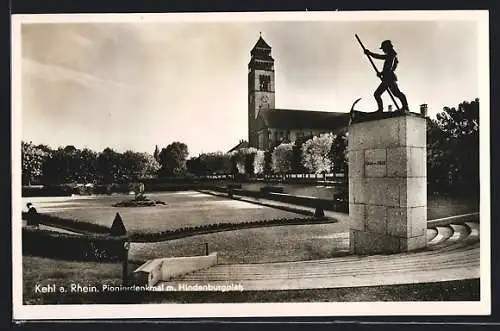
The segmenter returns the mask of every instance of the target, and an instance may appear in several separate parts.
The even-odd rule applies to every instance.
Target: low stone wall
[[[135,282],[141,285],[154,286],[160,281],[165,281],[171,278],[193,272],[213,266],[217,264],[217,253],[214,252],[206,256],[175,257],[173,258],[161,258],[148,261],[134,271],[134,276]]]
[[[475,213],[470,213],[466,214],[458,215],[442,218],[427,221],[427,228],[434,228],[437,226],[446,226],[452,223],[454,223],[458,224],[464,222],[479,222],[480,220],[480,213],[478,212],[473,212]]]
[[[219,187],[214,187],[213,190],[219,192],[228,193],[228,197],[232,197],[232,195],[237,195],[260,199],[266,199],[302,206],[314,208],[320,208],[327,210],[348,213],[348,205],[347,201],[336,201],[332,199],[325,199],[316,197],[308,196],[290,195],[292,194],[283,193],[265,192],[242,189],[233,189],[229,191],[227,188]]]

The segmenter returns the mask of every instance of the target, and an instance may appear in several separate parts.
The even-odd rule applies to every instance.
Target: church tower
[[[275,108],[275,87],[274,60],[271,55],[271,48],[264,40],[261,36],[251,51],[251,58],[248,67],[248,136],[249,146],[254,147],[258,147],[258,138],[256,130],[256,121],[257,117],[261,111]]]

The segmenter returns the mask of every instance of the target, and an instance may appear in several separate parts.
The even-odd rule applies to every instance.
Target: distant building
[[[316,135],[329,132],[338,133],[346,131],[349,121],[349,113],[327,112],[305,110],[275,109],[275,83],[274,60],[271,55],[271,47],[260,37],[251,51],[251,57],[248,67],[248,146],[264,150],[271,148],[283,142],[292,142],[300,137]]]
[[[228,153],[230,153],[239,149],[243,148],[247,148],[249,147],[248,142],[244,140],[240,140],[240,142],[235,146],[228,151]]]

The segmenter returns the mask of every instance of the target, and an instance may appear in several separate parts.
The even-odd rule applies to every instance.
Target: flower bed
[[[317,224],[334,223],[336,220],[320,217],[307,217],[303,218],[282,218],[263,220],[239,222],[222,222],[197,226],[191,227],[185,227],[172,230],[168,230],[154,233],[130,233],[129,237],[132,242],[154,242],[170,240],[183,238],[196,235],[207,234],[216,232],[229,231],[260,227],[294,225],[306,225]]]

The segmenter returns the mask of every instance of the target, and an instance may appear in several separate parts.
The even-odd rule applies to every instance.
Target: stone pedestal
[[[414,113],[405,114],[383,113],[360,118],[353,119],[349,127],[348,142],[349,186],[350,248],[354,254],[396,253],[426,247],[427,209],[426,146],[426,119]]]

